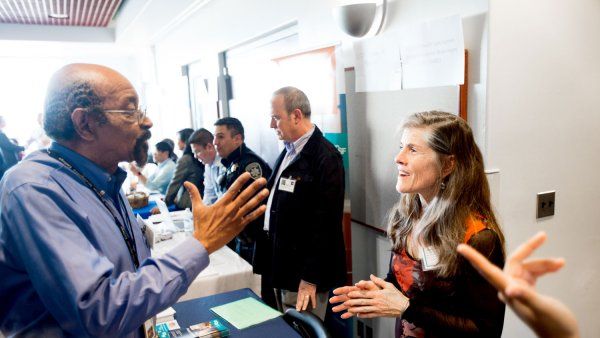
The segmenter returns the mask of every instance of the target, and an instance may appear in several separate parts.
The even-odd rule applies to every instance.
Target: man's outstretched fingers
[[[238,215],[243,216],[244,216],[256,208],[263,200],[269,196],[269,191],[266,189],[264,189],[258,193],[251,199],[249,201],[242,205],[238,212]]]
[[[243,217],[242,222],[242,226],[244,227],[250,222],[254,220],[260,216],[266,211],[266,207],[265,205],[261,205],[261,206],[249,214]]]
[[[194,204],[195,203],[199,203],[202,205],[204,205],[202,198],[196,186],[187,180],[185,183],[184,181],[184,186],[187,190],[190,195],[191,200],[192,204],[192,209]]]
[[[243,190],[235,200],[236,207],[242,207],[249,200],[254,196],[266,185],[267,181],[261,177],[253,182],[252,184]],[[267,195],[268,197],[268,190]]]
[[[251,175],[247,172],[245,172],[241,175],[240,175],[228,189],[225,193],[220,200],[221,201],[227,202],[235,199],[241,190],[242,188],[251,177]]]

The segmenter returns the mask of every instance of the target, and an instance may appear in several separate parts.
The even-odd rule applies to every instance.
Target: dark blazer
[[[165,203],[168,205],[175,204],[179,210],[180,209],[191,208],[192,204],[188,193],[183,184],[186,181],[193,183],[198,189],[202,197],[204,194],[204,165],[194,158],[192,154],[183,154],[181,158],[177,161],[177,165],[175,169],[174,175],[167,189],[165,196]]]
[[[316,126],[314,132],[298,155],[283,171],[280,177],[296,179],[294,193],[278,190],[279,182],[275,182],[275,177],[286,153],[285,149],[280,155],[267,186],[273,196],[270,212],[269,235],[268,243],[272,252],[264,256],[267,263],[266,267],[271,277],[273,287],[297,292],[300,280],[316,284],[319,292],[345,284],[345,253],[342,226],[344,195],[344,169],[340,152],[325,138]]]

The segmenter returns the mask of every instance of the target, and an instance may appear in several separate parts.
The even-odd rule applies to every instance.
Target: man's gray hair
[[[311,112],[310,103],[305,93],[297,88],[291,86],[287,86],[279,89],[273,93],[273,96],[283,95],[284,103],[287,113],[290,114],[293,110],[298,109],[301,111],[304,117],[310,118]]]
[[[71,117],[72,112],[77,108],[86,108],[99,116],[101,121],[105,118],[101,111],[102,99],[96,92],[90,83],[83,81],[78,81],[66,86],[50,89],[47,95],[45,104],[44,123],[43,123],[46,134],[54,140],[72,140],[76,132]]]

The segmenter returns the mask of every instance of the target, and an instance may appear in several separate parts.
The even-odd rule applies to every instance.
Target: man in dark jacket
[[[265,161],[244,144],[244,127],[238,119],[230,117],[226,117],[215,121],[214,145],[218,154],[221,158],[222,165],[226,168],[226,172],[220,183],[219,181],[221,191],[226,191],[233,183],[237,178],[245,172],[249,172],[254,180],[263,177],[267,179],[271,176],[271,169]],[[255,241],[257,236],[260,232],[263,223],[262,217],[251,223],[236,237],[235,241],[230,242],[228,246],[233,249],[243,258],[250,263],[253,264]]]
[[[3,116],[0,116],[0,179],[6,170],[18,163],[20,159],[20,152],[24,151],[25,148],[14,143],[7,137],[3,130],[7,126]]]
[[[345,282],[345,256],[342,226],[344,191],[344,171],[341,155],[333,145],[323,137],[322,133],[310,120],[311,111],[308,99],[302,91],[293,87],[284,87],[275,92],[272,99],[271,128],[275,129],[279,138],[284,141],[285,147],[278,159],[268,185],[270,191],[264,225],[268,240],[260,241],[257,249],[265,263],[261,268],[270,278],[281,310],[291,307],[301,310],[309,309],[322,319],[324,318],[329,290]]]

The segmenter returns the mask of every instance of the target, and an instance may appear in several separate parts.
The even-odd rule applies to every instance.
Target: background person
[[[426,112],[411,115],[404,124],[400,148],[395,160],[398,166],[396,190],[401,194],[400,200],[391,211],[388,230],[393,250],[387,282],[372,275],[370,281],[361,281],[354,286],[337,288],[330,302],[342,304],[333,307],[334,312],[346,311],[341,318],[348,318],[354,315],[364,318],[387,316],[396,318],[396,337],[500,337],[503,326],[505,306],[498,298],[496,290],[456,253],[456,245],[466,242],[481,252],[500,268],[504,263],[504,237],[491,208],[489,187],[485,176],[482,156],[473,138],[472,131],[465,121],[456,115],[440,112]]]
[[[303,91],[293,87],[284,87],[274,92],[271,102],[271,126],[285,145],[275,164],[275,174],[270,177],[268,185],[271,189],[263,226],[267,238],[257,243],[257,256],[264,252],[263,264],[258,271],[263,273],[263,294],[267,293],[266,288],[275,287],[280,311],[290,308],[310,311],[324,320],[329,291],[336,286],[342,285],[346,279],[345,253],[342,226],[344,195],[344,171],[341,154],[323,135],[321,131],[311,121],[310,103]]]
[[[249,222],[264,212],[264,206],[254,210],[269,193],[265,190],[252,197],[267,182],[263,179],[257,180],[247,189],[237,194],[250,178],[247,173],[232,185],[232,191],[211,207],[204,206],[195,185],[187,184],[193,199],[194,233],[161,257],[151,257],[141,226],[137,222],[121,188],[126,172],[117,167],[120,161],[145,163],[152,123],[138,107],[138,95],[129,81],[116,71],[99,65],[71,64],[60,69],[51,77],[45,107],[45,130],[54,141],[48,150],[33,153],[7,173],[0,183],[0,328],[5,336],[44,337],[143,337],[144,321],[178,301],[195,278],[209,264],[209,255],[229,241]]]
[[[221,163],[226,169],[225,174],[220,184],[221,191],[225,191],[229,189],[231,185],[239,176],[245,172],[249,172],[253,179],[264,178],[269,178],[271,174],[271,169],[267,163],[247,146],[244,141],[245,137],[244,131],[244,127],[238,119],[230,117],[226,117],[220,119],[215,122],[214,145],[217,152],[221,158]],[[255,241],[261,232],[262,224],[262,219],[250,224],[235,240],[227,245],[233,249],[243,258],[253,265],[254,255]]]
[[[144,175],[141,168],[138,167],[137,164],[132,162],[130,166],[131,171],[136,175],[141,183],[148,189],[152,191],[156,191],[164,195],[171,180],[174,174],[176,165],[172,159],[173,153],[173,148],[168,142],[162,141],[155,144],[155,152],[153,153],[153,157],[158,166],[155,172],[148,176]]]
[[[206,205],[210,205],[215,203],[222,196],[224,192],[221,188],[221,183],[224,179],[226,170],[221,162],[221,158],[217,153],[213,144],[214,138],[212,133],[202,127],[196,131],[190,136],[189,141],[195,156],[197,160],[204,164],[205,168],[204,173],[204,191],[203,200]]]
[[[565,262],[562,258],[555,259],[547,258],[526,260],[534,251],[544,243],[546,236],[545,232],[540,232],[518,247],[508,259],[503,271],[491,262],[474,248],[464,244],[458,246],[457,251],[463,256],[500,292],[501,298],[539,337],[548,338],[579,338],[579,331],[577,321],[574,314],[563,304],[554,298],[538,293],[535,289],[535,284],[538,278],[548,273],[556,272],[564,266]]]
[[[4,128],[6,127],[6,122],[3,116],[0,116],[0,179],[4,172],[19,162],[21,158],[20,153],[26,149],[21,146],[10,140],[4,132]]]
[[[168,205],[175,204],[177,208],[182,210],[187,208],[191,208],[191,201],[189,195],[182,184],[187,181],[195,185],[203,197],[204,191],[204,166],[195,159],[190,145],[188,139],[194,131],[189,127],[178,132],[178,148],[183,151],[182,155],[177,161],[173,176],[167,188],[164,201]],[[153,214],[158,212],[158,208],[152,210]]]

